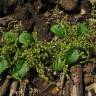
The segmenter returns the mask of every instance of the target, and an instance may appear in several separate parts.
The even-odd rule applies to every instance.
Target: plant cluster
[[[23,32],[19,34],[18,34],[15,32],[7,32],[3,34],[3,41],[4,43],[2,47],[0,47],[0,74],[4,74],[2,73],[7,70],[10,70],[8,71],[11,76],[16,79],[22,79],[26,78],[30,70],[35,69],[40,77],[47,79],[45,75],[45,67],[51,68],[54,71],[59,72],[67,68],[66,66],[70,67],[71,66],[75,64],[81,64],[91,60],[92,59],[90,56],[90,52],[95,51],[95,47],[94,46],[89,40],[87,37],[90,32],[90,28],[88,27],[89,25],[83,22],[76,25],[72,25],[60,22],[51,26],[50,30],[58,37],[54,37],[52,41],[48,42],[44,41],[37,41],[36,36],[35,38],[34,33]]]

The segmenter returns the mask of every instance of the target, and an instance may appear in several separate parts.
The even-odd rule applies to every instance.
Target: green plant
[[[53,24],[50,29],[50,31],[54,33],[56,35],[61,38],[64,38],[65,34],[66,34],[67,30],[66,26],[59,24]]]
[[[19,42],[26,46],[31,45],[34,41],[34,40],[31,34],[27,32],[22,32],[19,37]]]
[[[4,43],[11,44],[9,43],[14,43],[15,42],[17,38],[17,34],[12,32],[5,32],[4,34],[3,32],[3,37]]]
[[[7,57],[6,59],[5,57],[1,55],[0,58],[0,74],[8,68],[9,68],[10,63]]]
[[[58,72],[63,70],[65,64],[64,63],[61,59],[60,57],[58,58],[56,58],[53,63],[52,66],[53,71],[54,71]]]
[[[12,72],[12,77],[14,77],[16,79],[22,79],[26,77],[30,69],[30,67],[28,63],[24,60],[18,60],[18,61],[15,65]]]
[[[27,32],[23,32],[18,36],[15,32],[14,34],[9,32],[11,35],[8,34],[6,37],[5,34],[3,38],[4,40],[4,44],[0,49],[0,69],[3,69],[1,73],[6,70],[10,70],[8,74],[12,74],[13,78],[18,79],[22,79],[27,78],[27,74],[28,74],[30,69],[34,68],[37,72],[40,77],[45,79],[46,78],[45,71],[45,67],[49,67],[52,68],[53,71],[59,72],[63,71],[74,64],[76,64],[78,60],[80,64],[82,61],[80,61],[82,58],[84,64],[86,61],[90,61],[90,50],[93,49],[96,51],[96,49],[93,45],[87,38],[88,34],[91,29],[91,27],[88,29],[90,29],[87,33],[85,26],[85,27],[82,24],[78,25],[69,25],[66,27],[67,24],[60,23],[54,24],[56,25],[51,26],[51,31],[59,37],[61,38],[56,40],[53,39],[52,41],[48,42],[36,41],[35,39],[37,36],[32,36],[32,34]],[[22,45],[27,46],[29,47],[22,47]],[[84,48],[85,53],[82,51]],[[28,46],[32,44],[34,45],[32,46]],[[80,34],[77,32],[80,31]],[[14,38],[12,37],[17,36]],[[4,58],[6,57],[7,55],[7,58]],[[78,33],[79,35],[76,34]],[[84,54],[87,53],[89,54]],[[83,26],[84,28],[82,28]],[[32,38],[34,37],[34,39]],[[35,40],[35,42],[33,41]],[[2,57],[3,55],[4,57]],[[55,32],[57,33],[54,33]],[[6,39],[7,38],[9,39]],[[66,67],[67,66],[69,67]]]
[[[78,23],[77,26],[77,35],[79,36],[83,36],[88,30],[87,26],[83,21],[82,23]]]
[[[74,49],[67,50],[69,51],[66,53],[66,63],[70,65],[77,62],[79,60],[80,54],[79,50],[74,48]]]

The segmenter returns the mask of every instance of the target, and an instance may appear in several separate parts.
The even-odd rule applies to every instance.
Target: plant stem
[[[10,82],[11,76],[7,76],[7,77],[4,82],[2,86],[0,88],[0,96],[3,96],[6,92],[7,91],[10,84]]]
[[[13,81],[10,88],[10,92],[9,96],[13,96],[15,93],[18,85],[18,81]]]

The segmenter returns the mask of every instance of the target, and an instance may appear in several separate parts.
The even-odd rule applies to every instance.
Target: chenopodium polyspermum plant
[[[56,42],[60,41],[58,46],[59,46],[59,50],[55,50],[56,53],[58,53],[54,55],[55,59],[54,57],[52,65],[53,71],[62,71],[65,66],[66,68],[66,64],[67,66],[71,66],[77,63],[83,62],[81,61],[84,60],[85,57],[87,59],[89,56],[89,50],[93,47],[91,43],[88,41],[86,37],[88,33],[89,29],[88,31],[88,25],[84,22],[80,22],[82,23],[77,23],[77,25],[73,26],[75,25],[69,25],[69,27],[65,27],[61,28],[63,27],[58,23],[59,24],[54,24],[54,26],[51,26],[51,32],[53,32],[55,34],[56,31],[56,36],[60,37],[59,36],[59,33],[61,36],[63,31],[64,32],[63,28],[65,28],[66,31],[67,29],[66,35],[62,37],[64,38],[61,40],[56,41]],[[64,24],[63,26],[65,26]]]
[[[38,75],[42,77],[43,78],[45,78],[45,67],[47,66],[51,67],[53,71],[60,72],[75,64],[79,61],[86,57],[87,59],[88,54],[84,54],[91,48],[92,48],[91,44],[87,41],[86,36],[87,28],[85,23],[81,24],[81,23],[77,25],[77,27],[72,26],[66,27],[66,25],[62,25],[62,24],[52,26],[51,31],[54,31],[52,32],[61,38],[56,40],[55,42],[54,38],[52,41],[48,42],[35,41],[32,34],[27,32],[23,32],[19,34],[14,33],[14,34],[9,32],[9,33],[5,34],[9,36],[4,36],[4,44],[0,49],[1,53],[0,58],[0,65],[1,63],[0,70],[2,67],[2,71],[1,73],[8,69],[11,73],[13,78],[17,79],[21,79],[26,78],[28,73],[29,73],[30,69],[35,68],[37,71]],[[79,33],[77,33],[78,31],[79,29]],[[83,55],[81,54],[84,53]],[[5,57],[7,56],[8,58]],[[84,52],[83,50],[84,48]],[[62,33],[59,33],[60,32]],[[12,35],[9,35],[10,34]]]
[[[59,48],[59,51],[56,53],[55,54],[53,58],[53,59],[52,67],[53,71],[59,72],[64,70],[62,69],[68,68],[70,66],[74,65],[80,58],[80,50],[78,48],[70,46],[71,45],[67,45],[67,48],[65,43],[65,46],[62,42],[63,45],[60,46],[62,46],[60,50]],[[68,66],[68,67],[67,68],[67,66]]]
[[[19,35],[16,33],[9,31],[11,32],[7,32],[3,34],[3,43],[4,43],[2,47],[1,45],[0,52],[1,50],[0,55],[0,71],[1,69],[0,74],[1,74],[8,69],[9,70],[10,70],[9,74],[12,74],[12,78],[13,77],[16,79],[21,79],[25,77],[26,77],[27,74],[30,69],[30,65],[29,62],[27,62],[26,58],[25,60],[27,53],[26,56],[24,50],[28,48],[26,47],[31,47],[32,44],[33,46],[33,39],[32,34],[31,34],[27,32],[23,32]],[[25,35],[26,34],[28,35]]]
[[[22,79],[26,78],[28,73],[29,73],[30,69],[34,68],[36,69],[39,76],[43,78],[45,78],[44,73],[44,66],[50,63],[49,61],[49,57],[51,57],[51,45],[45,42],[39,42],[39,41],[34,43],[35,40],[34,39],[30,33],[26,32],[22,32],[20,35],[16,35],[17,36],[16,39],[11,42],[10,43],[6,43],[7,40],[9,40],[8,42],[10,41],[9,35],[7,32],[8,36],[4,37],[4,46],[2,46],[1,51],[2,55],[4,54],[10,56],[7,58],[12,59],[8,62],[5,58],[3,61],[3,58],[0,59],[2,64],[1,63],[1,68],[3,69],[2,72],[7,71],[5,70],[10,70],[9,74],[11,74],[13,78],[18,79]],[[11,35],[15,35],[14,34],[11,33]],[[3,63],[4,66],[2,66]]]

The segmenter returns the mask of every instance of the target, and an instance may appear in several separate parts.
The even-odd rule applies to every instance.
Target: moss
[[[95,2],[92,7],[91,16],[92,14],[93,18],[95,18],[96,20],[96,2]]]
[[[47,42],[37,41],[36,35],[35,37],[33,33],[34,40],[35,38],[35,43],[31,46],[25,47],[21,45],[18,41],[18,36],[19,38],[18,34],[15,40],[17,41],[10,43],[6,43],[10,41],[11,40],[9,38],[7,42],[5,39],[4,45],[1,47],[0,48],[0,55],[8,56],[9,59],[10,57],[10,65],[9,63],[10,68],[7,70],[11,70],[9,72],[9,74],[13,74],[13,73],[13,69],[15,70],[14,66],[15,67],[16,66],[20,67],[22,65],[20,64],[15,63],[23,60],[23,62],[28,62],[28,70],[26,68],[27,68],[25,65],[24,67],[24,71],[25,69],[28,71],[24,72],[23,70],[24,74],[23,73],[18,75],[15,75],[17,76],[13,78],[17,79],[18,77],[16,77],[21,75],[21,77],[18,78],[20,79],[22,79],[24,75],[25,78],[26,78],[27,73],[25,72],[29,72],[30,69],[35,68],[37,70],[38,76],[47,80],[49,80],[48,79],[45,74],[45,67],[53,68],[52,67],[54,61],[58,60],[58,57],[61,61],[59,62],[63,62],[64,66],[62,67],[66,68],[67,65],[70,66],[70,64],[66,63],[66,51],[67,53],[70,49],[75,48],[80,50],[80,54],[81,58],[79,58],[79,63],[86,63],[86,61],[92,61],[93,58],[90,59],[90,51],[92,51],[96,50],[96,48],[92,41],[90,39],[92,35],[89,34],[94,34],[96,33],[95,29],[95,25],[91,23],[92,24],[86,24],[88,25],[88,29],[86,33],[81,36],[79,36],[77,35],[78,29],[77,31],[78,24],[76,25],[71,25],[65,22],[58,22],[64,24],[67,26],[68,31],[65,35],[63,39],[58,39],[60,38],[54,39],[57,37],[55,37],[49,42]],[[14,41],[14,38],[12,38],[12,41]],[[18,72],[16,71],[14,71],[15,72],[14,74]],[[61,69],[58,71],[62,71]],[[21,72],[21,71],[17,71],[19,72]]]

